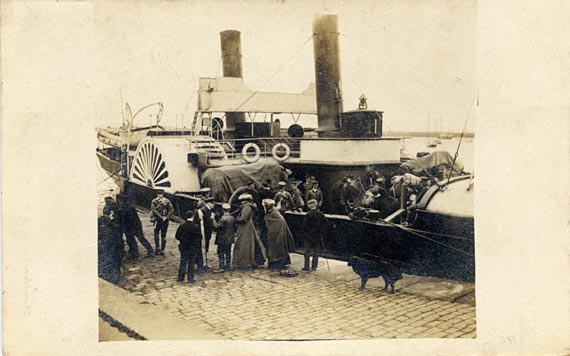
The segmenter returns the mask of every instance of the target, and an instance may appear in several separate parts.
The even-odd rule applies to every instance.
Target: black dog
[[[402,274],[399,268],[388,262],[384,261],[375,261],[355,256],[349,259],[348,266],[352,267],[353,271],[361,277],[361,285],[360,290],[364,289],[369,278],[377,278],[382,276],[385,282],[385,292],[390,284],[392,295],[394,292],[394,285],[396,281],[402,279]]]

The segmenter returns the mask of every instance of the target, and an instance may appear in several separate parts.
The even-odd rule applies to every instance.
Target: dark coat
[[[121,205],[119,209],[122,221],[123,230],[127,233],[134,233],[142,230],[142,224],[135,208],[131,205]]]
[[[268,199],[274,199],[275,195],[275,192],[270,189],[267,189],[263,188],[259,193],[260,198],[261,200]]]
[[[188,220],[179,226],[176,232],[175,237],[179,242],[179,251],[184,252],[195,252],[200,251],[201,247],[201,238],[202,240],[201,231],[199,225],[192,221]]]
[[[228,244],[232,244],[235,236],[236,230],[236,220],[230,213],[225,213],[220,219],[219,223],[216,223],[217,231],[215,243],[217,245]]]
[[[322,203],[323,199],[322,191],[320,189],[314,190],[312,189],[306,192],[306,203],[311,200],[313,199],[317,200],[319,207]]]
[[[384,193],[379,197],[375,198],[374,202],[371,208],[378,210],[381,218],[385,218],[397,211],[401,207],[398,201]]]
[[[310,210],[303,219],[302,228],[304,234],[304,238],[312,242],[320,242],[321,238],[325,234],[327,226],[326,217],[321,211],[317,210]]]
[[[105,216],[98,219],[98,276],[112,283],[118,283],[120,279],[120,274],[121,262],[124,255],[124,242],[121,235],[119,233],[120,230],[119,226],[106,216]]]

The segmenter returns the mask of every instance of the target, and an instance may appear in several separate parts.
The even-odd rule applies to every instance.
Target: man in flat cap
[[[324,234],[325,234],[327,225],[325,216],[318,208],[318,201],[314,199],[308,200],[308,206],[309,210],[304,219],[302,224],[302,228],[304,239],[304,266],[302,269],[309,272],[309,268],[314,271],[318,269],[318,265],[319,245],[322,243]],[[312,261],[309,260],[312,255]]]
[[[307,210],[310,210],[308,206],[308,202],[311,200],[316,200],[320,209],[321,206],[323,201],[323,197],[322,192],[319,187],[319,182],[315,180],[313,180],[311,189],[307,191],[305,196],[306,198],[307,206]]]
[[[164,251],[166,244],[166,236],[170,218],[174,212],[173,206],[169,199],[164,196],[164,189],[156,189],[157,197],[151,201],[151,221],[154,225],[155,255],[164,255]],[[159,234],[160,232],[161,242],[159,239]]]
[[[188,275],[188,283],[192,284],[195,283],[194,274],[194,265],[196,262],[197,255],[200,251],[201,234],[199,226],[194,221],[194,210],[189,210],[185,215],[186,221],[178,227],[175,237],[179,242],[180,261],[178,273],[178,282],[183,282],[186,274]]]

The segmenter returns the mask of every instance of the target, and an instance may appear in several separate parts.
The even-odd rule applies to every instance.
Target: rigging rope
[[[118,170],[110,175],[108,175],[110,176],[101,181],[96,184],[99,185],[103,183],[114,176],[122,170],[120,169]],[[121,178],[117,176],[116,178]]]
[[[430,238],[413,230],[408,228],[401,225],[396,224],[386,220],[378,218],[379,221],[385,223],[402,230],[427,240],[440,245],[451,249],[471,257],[474,257],[474,255],[452,246],[438,241]]]
[[[234,108],[233,112],[236,112],[244,105],[254,96],[262,89],[280,72],[288,65],[291,61],[306,45],[314,36],[315,35],[311,35],[287,60],[276,72],[272,75],[255,91],[247,98],[235,109]],[[227,116],[226,115],[225,113],[223,117]]]
[[[468,122],[472,112],[473,111],[474,103],[473,103],[470,108],[469,112],[465,120],[464,125],[456,151],[453,159],[451,168],[448,177],[448,181],[451,177],[451,175],[453,171],[456,160],[458,156],[460,147],[462,142],[467,125]]]

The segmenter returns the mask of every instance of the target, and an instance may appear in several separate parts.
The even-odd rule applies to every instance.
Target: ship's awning
[[[224,77],[216,78],[199,78],[198,105],[198,111],[207,112],[237,112],[260,113],[282,113],[305,114],[317,114],[316,95],[316,91],[314,83],[310,84],[309,88],[301,93],[289,93],[259,92],[251,90],[244,85],[242,78]]]

